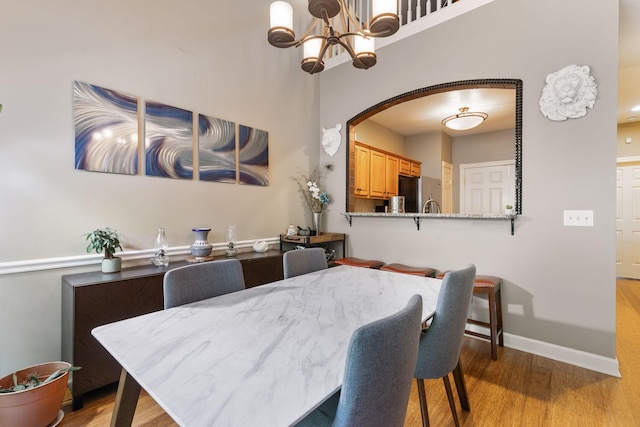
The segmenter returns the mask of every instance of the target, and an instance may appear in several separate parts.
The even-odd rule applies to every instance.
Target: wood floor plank
[[[491,361],[489,343],[473,338],[465,338],[461,358],[471,405],[471,412],[462,411],[456,396],[457,412],[463,427],[523,426],[594,427],[640,426],[640,323],[640,281],[618,279],[617,284],[617,352],[622,378],[617,378],[508,348],[499,348],[498,361]],[[84,409],[73,412],[70,405],[64,406],[64,427],[100,427],[109,425],[115,397],[115,387],[107,387],[86,396]],[[425,381],[431,425],[445,427],[454,425],[441,380]],[[143,390],[136,408],[133,425],[148,427],[173,427],[177,425]],[[421,421],[417,389],[414,381],[404,427],[420,427]]]

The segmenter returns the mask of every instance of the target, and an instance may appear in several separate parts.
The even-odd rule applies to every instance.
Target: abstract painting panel
[[[268,171],[269,161],[268,150],[268,133],[269,132],[241,125],[239,127],[239,151],[238,155],[239,163],[239,184],[269,186]]]
[[[136,98],[125,94],[86,83],[74,81],[74,114],[75,136],[75,169],[103,172],[134,175],[138,173],[138,103]]]
[[[146,175],[151,176],[187,179],[193,179],[193,112],[155,102],[147,102],[145,113],[145,155]]]
[[[199,115],[198,126],[198,166],[200,180],[205,181],[228,183],[236,183],[236,148],[235,123],[225,120],[211,117],[203,115]]]

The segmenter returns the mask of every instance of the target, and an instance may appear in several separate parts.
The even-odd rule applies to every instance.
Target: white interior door
[[[449,214],[453,212],[453,165],[442,160],[441,177],[441,203],[441,213]]]
[[[616,179],[616,272],[618,277],[640,279],[640,159],[630,162],[618,163]]]
[[[460,190],[461,198],[460,209],[461,213],[474,214],[503,214],[507,204],[512,204],[515,199],[515,178],[514,174],[515,166],[514,161],[500,161],[498,162],[489,162],[460,165],[461,186]]]

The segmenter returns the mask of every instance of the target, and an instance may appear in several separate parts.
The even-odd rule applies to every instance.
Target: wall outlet
[[[564,210],[564,226],[578,226],[593,227],[594,225],[593,210]]]

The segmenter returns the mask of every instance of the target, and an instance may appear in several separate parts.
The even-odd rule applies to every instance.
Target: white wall
[[[339,213],[345,210],[333,205],[329,217],[329,229],[348,233],[348,252],[353,256],[434,267],[441,270],[462,267],[469,263],[476,263],[479,274],[494,274],[503,278],[504,327],[511,345],[541,347],[550,351],[558,346],[575,356],[585,354],[615,363],[615,187],[618,2],[591,2],[587,8],[581,0],[551,1],[497,0],[478,9],[379,50],[377,65],[368,71],[357,70],[347,64],[325,71],[321,77],[320,125],[345,122],[365,109],[393,96],[416,89],[446,82],[479,78],[518,78],[524,81],[523,114],[523,211],[516,221],[514,237],[507,221],[424,220],[418,232],[412,219],[354,218],[352,228]],[[584,118],[555,123],[547,119],[539,111],[538,102],[547,75],[571,64],[589,65],[598,85],[598,98],[594,108]],[[563,209],[594,209],[594,228],[563,227]],[[331,192],[345,192],[345,176],[342,170],[331,177]],[[345,163],[345,147],[343,143],[336,164]]]
[[[310,224],[310,217],[292,179],[299,165],[305,171],[317,163],[319,140],[317,80],[299,70],[299,49],[278,50],[267,43],[269,1],[255,2],[248,8],[244,2],[144,0],[138,1],[114,0],[108,2],[63,0],[54,2],[42,0],[3,2],[0,23],[0,102],[4,106],[0,118],[0,344],[0,375],[31,364],[60,358],[60,275],[99,269],[99,264],[26,273],[7,273],[9,264],[18,269],[50,258],[86,256],[84,234],[98,227],[111,226],[122,233],[126,252],[152,248],[157,226],[166,226],[170,247],[191,245],[194,226],[212,226],[209,238],[212,243],[223,242],[227,225],[236,223],[239,241],[275,237],[290,224]],[[73,82],[78,80],[269,131],[270,186],[260,187],[74,171]]]

